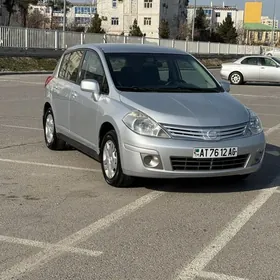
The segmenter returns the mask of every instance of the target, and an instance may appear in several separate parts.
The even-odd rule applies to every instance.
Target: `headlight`
[[[261,121],[257,115],[253,111],[249,109],[250,116],[249,127],[248,127],[250,131],[253,135],[261,133],[263,130],[262,124]]]
[[[170,137],[156,122],[146,115],[139,111],[134,111],[129,113],[123,118],[123,120],[124,124],[133,131],[141,135],[156,137],[166,138],[170,138]]]

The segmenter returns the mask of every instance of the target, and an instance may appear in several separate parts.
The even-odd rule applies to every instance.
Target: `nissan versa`
[[[127,44],[86,44],[69,48],[65,51],[51,76],[47,78],[45,85],[45,97],[43,115],[44,136],[47,147],[52,150],[63,149],[67,144],[87,154],[101,162],[102,172],[107,183],[118,187],[130,185],[135,177],[160,178],[205,177],[229,176],[231,178],[244,178],[259,169],[263,160],[266,142],[261,122],[257,115],[234,98],[229,92],[228,82],[219,83],[199,61],[188,53],[172,48],[165,48],[156,46]]]

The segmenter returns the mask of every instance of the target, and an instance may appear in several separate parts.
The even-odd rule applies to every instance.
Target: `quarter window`
[[[76,83],[78,78],[79,70],[80,63],[83,55],[83,51],[75,51],[71,53],[67,67],[66,73],[64,78],[67,80],[71,81]]]
[[[144,25],[151,25],[151,18],[149,17],[145,17],[144,20]]]
[[[87,51],[81,68],[81,72],[80,81],[86,79],[93,79],[97,81],[99,83],[100,89],[103,94],[107,94],[109,93],[109,89],[105,73],[103,68],[102,63],[98,55],[98,54],[93,51]]]
[[[63,78],[64,79],[66,75],[67,67],[70,55],[70,53],[68,53],[64,55],[60,68],[58,76],[59,78]]]

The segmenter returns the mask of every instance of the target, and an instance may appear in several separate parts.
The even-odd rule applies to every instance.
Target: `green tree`
[[[201,41],[208,41],[209,39],[210,34],[209,33],[209,23],[207,19],[203,9],[201,8],[199,8],[196,13],[195,22],[195,39]]]
[[[226,43],[236,44],[238,35],[236,29],[233,24],[234,24],[232,20],[231,16],[228,15],[225,20],[224,19],[222,23],[217,29],[217,33],[223,42]]]
[[[99,14],[95,14],[93,18],[92,17],[91,25],[88,29],[87,32],[92,33],[105,33],[104,29],[101,27],[102,23],[102,19],[99,16]]]
[[[130,26],[130,30],[129,34],[130,36],[141,37],[143,36],[143,34],[140,29],[140,27],[139,27],[136,19],[135,19],[132,26]]]
[[[159,34],[160,38],[164,39],[168,39],[170,35],[170,30],[168,21],[167,21],[163,19],[164,20],[161,20],[159,28]]]

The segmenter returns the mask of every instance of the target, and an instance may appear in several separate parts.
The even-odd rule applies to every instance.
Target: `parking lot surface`
[[[248,84],[240,86],[232,86],[231,94],[258,113],[265,129],[268,144],[264,164],[261,170],[242,183],[236,183],[218,179],[204,180],[193,179],[175,180],[141,180],[134,187],[120,189],[109,186],[104,182],[99,163],[75,150],[54,152],[47,149],[43,141],[42,116],[45,75],[16,75],[0,77],[0,279],[42,280],[49,279],[140,280],[144,279],[177,280],[181,279],[254,280],[280,279],[279,250],[280,230],[280,192],[279,188],[280,152],[280,96],[279,85]],[[214,75],[219,78],[219,71],[213,70]]]

